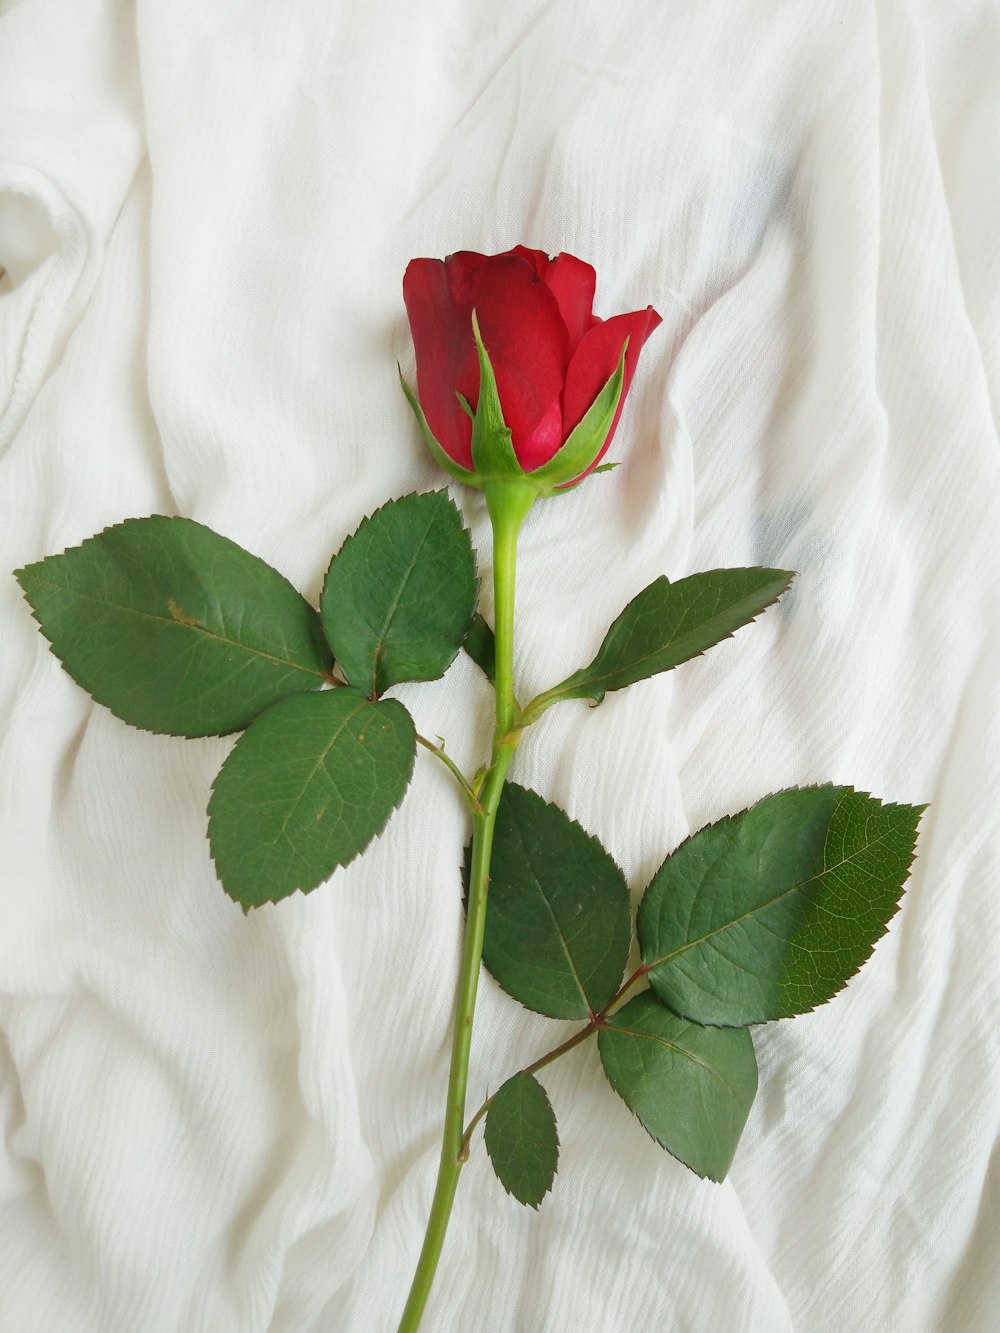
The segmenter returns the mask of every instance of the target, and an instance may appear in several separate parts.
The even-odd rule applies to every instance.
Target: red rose
[[[609,428],[579,476],[596,466],[611,441],[642,346],[661,318],[652,307],[602,320],[591,313],[597,275],[590,265],[565,252],[550,260],[545,253],[520,246],[491,257],[465,251],[441,260],[421,258],[411,261],[404,276],[403,292],[416,354],[418,397],[428,428],[450,461],[472,470],[472,421],[458,394],[475,410],[480,390],[480,365],[473,327],[473,311],[495,376],[499,401],[518,463],[526,473],[542,467],[559,451],[617,372],[627,340],[620,394]]]

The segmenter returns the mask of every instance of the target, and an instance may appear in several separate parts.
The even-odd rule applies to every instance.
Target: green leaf
[[[549,804],[533,791],[508,782],[501,798],[495,827],[483,955],[484,963],[503,988],[514,998],[533,1011],[555,1018],[586,1018],[608,1005],[621,982],[631,942],[631,919],[628,889],[622,872],[601,845],[555,805]]]
[[[243,728],[272,704],[291,694],[316,688],[333,665],[315,611],[280,573],[233,542],[188,518],[156,516],[123,521],[65,552],[20,569],[16,575],[42,629],[69,674],[98,701],[128,723],[157,732],[191,736],[223,734]]]
[[[757,1090],[757,1068],[752,1040],[746,1028],[709,1028],[690,1023],[671,1012],[649,992],[642,993],[609,1018],[597,1035],[602,1066],[611,1084],[650,1135],[669,1152],[701,1176],[722,1182],[730,1166]]]
[[[495,658],[495,639],[494,632],[478,611],[463,644],[464,650],[472,660],[483,672],[491,683],[495,684],[496,663]]]
[[[668,670],[706,651],[760,614],[786,591],[794,575],[788,571],[760,568],[736,568],[697,573],[672,584],[662,576],[635,597],[613,623],[593,661],[541,697],[545,706],[562,699],[591,698],[599,703],[607,693]],[[534,721],[530,704],[525,719]]]
[[[588,469],[603,447],[615,418],[621,398],[624,380],[625,358],[628,342],[626,337],[617,369],[608,380],[587,412],[554,456],[547,462],[530,473],[531,481],[546,483],[554,488],[578,478]]]
[[[320,602],[323,626],[343,674],[351,684],[375,696],[403,681],[434,679],[442,675],[457,654],[473,620],[477,591],[475,558],[460,512],[444,490],[392,500],[364,521],[331,562]]]
[[[521,1071],[503,1084],[492,1100],[485,1123],[485,1145],[496,1174],[505,1190],[521,1203],[536,1209],[552,1185],[557,1169],[559,1144],[555,1116],[545,1091],[532,1075]]]
[[[360,853],[383,828],[403,796],[412,773],[416,742],[412,719],[398,700],[371,701],[355,689],[343,687],[313,695],[292,697],[274,706],[251,725],[229,755],[214,784],[209,810],[209,840],[217,872],[227,894],[246,908],[282,899],[296,890],[309,891]]]
[[[659,997],[678,1013],[702,1023],[738,1026],[804,1013],[832,997],[864,963],[896,911],[914,853],[917,826],[923,807],[886,804],[851,787],[824,786],[780,792],[691,836],[665,861],[647,888],[638,913],[638,937],[650,980]]]

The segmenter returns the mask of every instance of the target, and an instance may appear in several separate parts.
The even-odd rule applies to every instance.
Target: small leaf
[[[505,1082],[494,1096],[485,1122],[485,1145],[496,1174],[505,1190],[521,1203],[536,1209],[551,1188],[557,1169],[559,1144],[555,1116],[544,1089],[532,1075],[522,1071]]]
[[[491,683],[495,684],[495,639],[494,632],[482,616],[477,612],[463,646],[465,651],[472,660],[483,672]]]
[[[701,1176],[719,1182],[727,1175],[756,1093],[757,1069],[752,1040],[747,1029],[710,1028],[687,1022],[667,1009],[649,992],[643,992],[610,1017],[598,1033],[599,1054],[608,1080],[650,1135],[669,1152]]]
[[[191,736],[222,734],[241,729],[271,705],[291,693],[317,688],[333,664],[315,611],[280,573],[230,540],[187,518],[155,516],[129,520],[107,529],[74,548],[21,569],[16,575],[54,652],[74,680],[125,722],[157,732]]]
[[[547,803],[533,791],[508,782],[501,799],[495,827],[482,960],[502,987],[514,998],[533,1011],[555,1018],[587,1018],[610,1003],[622,979],[631,942],[631,919],[628,889],[622,872],[602,846],[555,805]]]
[[[475,609],[477,584],[473,551],[460,512],[444,490],[392,500],[361,524],[331,562],[321,598],[322,625],[347,681],[375,697],[402,681],[434,679],[442,675],[455,657],[470,626]]]
[[[887,805],[850,787],[824,786],[780,792],[691,836],[667,858],[647,888],[638,913],[638,936],[651,983],[660,998],[677,1012],[701,1023],[741,1026],[803,1013],[831,998],[864,963],[896,911],[914,854],[917,824],[923,807]]]
[[[607,691],[616,690],[670,669],[702,653],[754,619],[786,591],[794,575],[784,570],[750,568],[718,570],[695,574],[672,584],[662,576],[636,596],[612,624],[594,660],[543,696],[548,704],[558,699],[591,698],[599,703]]]
[[[403,796],[412,773],[416,743],[412,719],[398,700],[372,702],[354,688],[342,687],[315,695],[297,696],[281,702],[255,721],[239,740],[216,778],[209,808],[209,838],[217,872],[227,894],[246,908],[282,899],[298,889],[306,893],[360,853],[383,828]]]

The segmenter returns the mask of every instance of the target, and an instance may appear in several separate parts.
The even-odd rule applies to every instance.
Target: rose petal
[[[531,263],[539,277],[545,278],[546,271],[552,261],[546,252],[519,245],[507,253],[518,256]]]
[[[570,254],[562,253],[549,262],[545,271],[541,273],[542,278],[555,297],[569,336],[569,356],[572,357],[585,333],[598,322],[592,313],[596,284],[596,274],[593,267]]]
[[[662,322],[657,312],[650,306],[646,310],[619,315],[597,323],[585,334],[568,367],[563,402],[563,433],[566,438],[593,403],[601,389],[616,369],[626,337],[630,340],[625,361],[623,389],[617,413],[604,445],[593,466],[599,462],[613,437],[642,346],[651,332]]]
[[[519,443],[516,451],[519,462],[525,471],[532,471],[551,459],[559,450],[564,442],[562,426],[562,409],[561,398],[557,397],[529,437]]]
[[[520,447],[529,441],[562,390],[567,359],[567,333],[555,299],[528,260],[513,253],[488,257],[476,265],[466,253],[446,261],[454,321],[468,330],[469,347],[474,347],[471,325],[472,310],[476,311],[483,340],[493,366],[505,420],[512,433],[514,449],[520,458]],[[456,384],[474,406],[478,399],[478,368],[470,385]]]
[[[455,311],[445,261],[422,258],[412,260],[404,273],[403,291],[417,362],[417,395],[433,434],[448,455],[463,466],[471,469],[471,421],[461,408],[455,395],[456,388],[468,397],[477,393],[479,380],[478,363],[471,327],[471,317]]]

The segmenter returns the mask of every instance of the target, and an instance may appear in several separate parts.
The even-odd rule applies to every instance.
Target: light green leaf
[[[557,1170],[559,1146],[555,1116],[545,1091],[532,1075],[521,1071],[503,1084],[492,1100],[485,1123],[485,1145],[496,1174],[506,1191],[521,1203],[536,1209],[551,1188]]]
[[[611,1084],[653,1139],[702,1177],[721,1182],[727,1174],[757,1090],[757,1066],[751,1037],[747,1029],[707,1028],[686,1021],[668,1010],[649,992],[642,993],[610,1017],[597,1035],[602,1066]]]
[[[69,674],[100,703],[127,722],[152,731],[189,736],[223,734],[243,728],[272,704],[291,694],[319,687],[332,664],[316,612],[280,573],[227,538],[187,518],[154,516],[129,520],[109,528],[72,549],[21,569],[16,574],[40,625]]]
[[[675,1011],[701,1023],[741,1026],[806,1012],[832,997],[868,958],[898,906],[913,856],[921,807],[885,804],[852,788],[828,786],[783,791],[694,834],[666,859],[646,890],[637,918],[640,946],[654,991]]]
[[[697,573],[672,584],[662,576],[633,599],[613,623],[593,661],[538,698],[539,708],[526,708],[526,722],[533,721],[540,711],[561,699],[590,698],[599,703],[607,691],[617,690],[676,666],[699,655],[754,619],[787,589],[794,575],[786,571],[760,568],[736,568]]]
[[[455,657],[473,621],[477,590],[474,553],[459,511],[444,490],[392,500],[361,523],[330,564],[321,599],[322,624],[346,680],[375,697],[402,681],[434,679],[442,675]]]
[[[395,700],[371,701],[355,689],[343,687],[313,695],[295,696],[276,705],[254,722],[235,746],[216,779],[209,808],[209,840],[217,872],[226,892],[246,909],[283,898],[297,890],[308,892],[359,854],[384,827],[403,796],[412,774],[416,743],[413,723],[405,708]]]
[[[529,1009],[556,1018],[587,1018],[609,1003],[622,980],[631,941],[631,919],[628,889],[621,871],[600,843],[557,807],[526,788],[508,782],[501,799],[495,827],[483,955],[486,966],[504,989]]]

